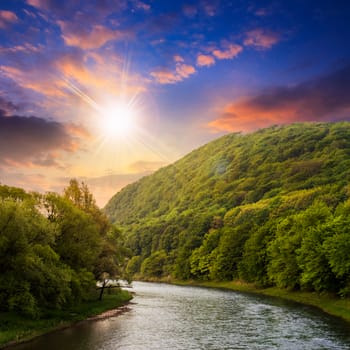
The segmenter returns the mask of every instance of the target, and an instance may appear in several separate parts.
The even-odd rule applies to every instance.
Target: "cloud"
[[[18,108],[19,107],[12,102],[7,100],[1,96],[0,97],[0,115],[7,115],[14,111],[16,111]]]
[[[17,45],[9,47],[0,47],[0,53],[18,53],[31,54],[36,53],[42,51],[42,47],[40,46],[36,46],[29,43],[24,43],[21,45]]]
[[[47,21],[48,17],[42,13],[45,12],[51,16],[63,16],[61,17],[69,16],[75,13],[80,3],[76,0],[67,1],[57,0],[26,0],[27,4],[38,9],[42,12],[37,14]]]
[[[18,19],[17,15],[13,12],[5,10],[0,10],[0,28],[5,28],[10,24],[14,23],[18,21]]]
[[[215,64],[215,59],[211,55],[207,55],[199,54],[197,57],[197,66],[204,67],[202,66],[207,66],[207,67]]]
[[[256,49],[262,49],[260,50],[269,49],[276,44],[281,40],[281,36],[278,33],[267,30],[261,28],[257,28],[257,29],[252,30],[245,33],[244,45],[246,46],[250,46]]]
[[[14,67],[8,66],[0,66],[0,72],[4,76],[12,80],[17,84],[23,88],[29,89],[41,94],[45,96],[55,97],[55,98],[65,96],[61,88],[63,83],[59,80],[53,81],[49,75],[39,73],[42,72],[42,67],[38,66],[37,69],[31,70],[22,70]]]
[[[176,55],[173,57],[175,62],[177,63],[181,63],[184,62],[184,58],[183,57],[179,55]]]
[[[128,33],[117,30],[113,30],[101,25],[95,24],[89,29],[83,26],[62,21],[57,22],[61,29],[62,33],[62,37],[66,45],[78,47],[84,50],[100,48],[108,42],[112,40],[121,40],[130,37]]]
[[[41,174],[26,174],[18,172],[5,171],[0,168],[0,183],[5,184],[9,186],[19,187],[24,189],[27,191],[35,191],[39,192],[46,191],[54,191],[53,184],[53,179],[47,180],[45,176]],[[62,187],[61,191],[64,188]]]
[[[218,59],[232,59],[236,57],[243,49],[240,45],[234,44],[228,44],[226,48],[222,50],[218,49],[213,50],[212,54]]]
[[[254,96],[240,99],[227,105],[223,110],[219,118],[209,123],[209,127],[214,131],[249,131],[275,124],[282,124],[294,122],[311,121],[333,121],[346,119],[350,119],[350,101],[349,97],[350,93],[350,64],[342,69],[332,73],[326,76],[307,81],[291,87],[286,86],[270,88]]]
[[[185,64],[178,64],[176,67],[176,72],[178,76],[182,80],[188,77],[196,72],[196,70],[193,66]]]
[[[172,72],[167,69],[161,70],[163,69],[159,69],[157,70],[150,73],[150,74],[155,80],[157,82],[161,84],[172,84],[178,82],[179,80],[176,74]]]
[[[26,1],[28,5],[30,5],[34,7],[47,9],[49,4],[49,1],[45,0],[28,0]]]
[[[136,1],[135,4],[136,9],[141,9],[145,11],[146,11],[146,12],[151,10],[151,6],[150,5],[145,3],[141,1]]]
[[[0,164],[7,166],[23,166],[27,167],[38,166],[60,166],[59,162],[62,152],[72,153],[78,151],[81,147],[82,137],[88,137],[88,133],[81,127],[74,125],[60,123],[36,117],[12,116],[6,116],[2,112],[0,115]]]
[[[155,80],[157,82],[161,84],[173,84],[182,81],[187,78],[194,74],[196,70],[193,66],[182,63],[178,63],[176,66],[175,72],[171,71],[168,69],[159,69],[151,72],[150,74]]]

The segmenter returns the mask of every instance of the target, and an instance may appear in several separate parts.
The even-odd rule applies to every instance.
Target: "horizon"
[[[124,186],[173,162],[210,141],[231,132],[250,132],[267,127],[302,122],[333,122],[350,120],[350,47],[347,43],[350,32],[350,6],[344,1],[318,1],[316,5],[299,1],[237,1],[204,0],[169,3],[152,0],[107,0],[99,3],[74,1],[63,4],[55,0],[24,0],[0,4],[0,167],[0,183],[40,192],[50,191],[61,192],[72,177],[87,183],[101,208]]]

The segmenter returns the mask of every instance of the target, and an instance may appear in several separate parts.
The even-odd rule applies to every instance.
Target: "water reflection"
[[[310,308],[278,300],[219,290],[191,287],[184,287],[150,283],[134,282],[134,289],[136,293],[131,310],[123,315],[104,320],[82,323],[72,328],[50,334],[29,343],[13,348],[17,350],[81,350],[95,350],[130,349],[134,350],[157,349],[264,349],[350,349],[349,328],[347,324]]]

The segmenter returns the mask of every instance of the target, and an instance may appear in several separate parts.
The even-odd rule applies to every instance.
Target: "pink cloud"
[[[62,32],[62,37],[66,45],[78,47],[85,50],[92,49],[100,48],[108,42],[114,40],[120,40],[125,38],[129,36],[129,34],[118,30],[113,30],[108,28],[101,25],[95,25],[90,29],[78,26],[77,25],[62,21],[57,21],[60,27]]]
[[[173,57],[175,62],[177,63],[181,63],[184,62],[184,58],[183,57],[179,55],[176,55]]]
[[[45,96],[56,97],[54,98],[61,97],[65,95],[62,90],[62,82],[59,80],[53,80],[46,76],[42,74],[38,75],[38,71],[34,70],[33,71],[27,70],[22,70],[14,67],[8,66],[0,66],[0,72],[5,76],[16,82],[20,86],[24,88],[32,90],[41,94]]]
[[[199,67],[206,66],[208,67],[215,64],[215,59],[211,55],[207,55],[199,54],[197,57],[197,66],[201,66]]]
[[[187,78],[189,77],[196,72],[196,70],[193,66],[182,63],[177,63],[175,72],[173,72],[168,69],[159,69],[152,72],[150,74],[155,80],[156,81],[161,84],[173,84],[182,81]]]
[[[18,21],[18,19],[17,15],[13,12],[5,10],[0,10],[0,28],[6,28],[8,24],[14,23]]]
[[[178,76],[182,78],[181,80],[187,78],[191,75],[195,73],[196,71],[196,70],[193,66],[185,64],[178,64],[176,68],[176,73],[177,71]]]
[[[243,49],[242,46],[235,44],[230,44],[223,50],[216,49],[211,53],[218,59],[232,59],[236,57]]]
[[[349,120],[350,102],[348,97],[350,92],[350,65],[340,70],[332,73],[327,76],[311,80],[292,87],[278,87],[266,90],[254,96],[242,98],[226,105],[220,113],[219,117],[215,120],[211,121],[208,125],[213,131],[249,131],[275,124],[284,124],[293,122],[312,121],[324,121]]]
[[[178,76],[174,73],[170,71],[165,69],[166,70],[159,70],[151,72],[150,74],[155,80],[156,81],[161,84],[172,84],[178,82],[179,80]]]
[[[245,36],[244,45],[247,46],[251,46],[257,49],[269,49],[276,44],[281,40],[281,38],[280,34],[260,28],[246,32]]]
[[[33,6],[33,7],[42,8],[46,8],[47,6],[47,0],[27,0],[27,4]]]

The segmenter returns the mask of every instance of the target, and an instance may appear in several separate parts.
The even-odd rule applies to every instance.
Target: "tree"
[[[95,222],[99,227],[101,235],[106,234],[109,228],[110,224],[109,220],[106,216],[98,207],[94,198],[87,185],[83,182],[79,183],[76,179],[71,179],[68,187],[64,189],[64,197],[73,203],[77,207],[86,213],[93,217]]]
[[[151,277],[153,276],[158,277],[162,277],[164,274],[164,267],[166,264],[167,259],[167,255],[165,251],[161,250],[163,251],[159,251],[155,252],[150,256],[143,261],[141,267],[141,274],[146,277]]]
[[[123,247],[121,243],[121,231],[114,226],[111,227],[103,241],[101,253],[99,254],[96,265],[94,269],[94,273],[95,277],[99,283],[100,287],[100,293],[99,300],[102,300],[103,295],[105,287],[117,287],[119,284],[114,282],[119,278],[124,276],[123,268],[125,259],[129,254],[129,250]]]
[[[70,268],[61,263],[57,254],[53,249],[57,229],[56,225],[46,220],[33,204],[33,201],[25,201],[19,202],[12,199],[0,200],[0,309],[5,310],[11,310],[34,317],[38,315],[41,307],[61,307],[70,297],[71,291],[69,287],[71,272]]]

